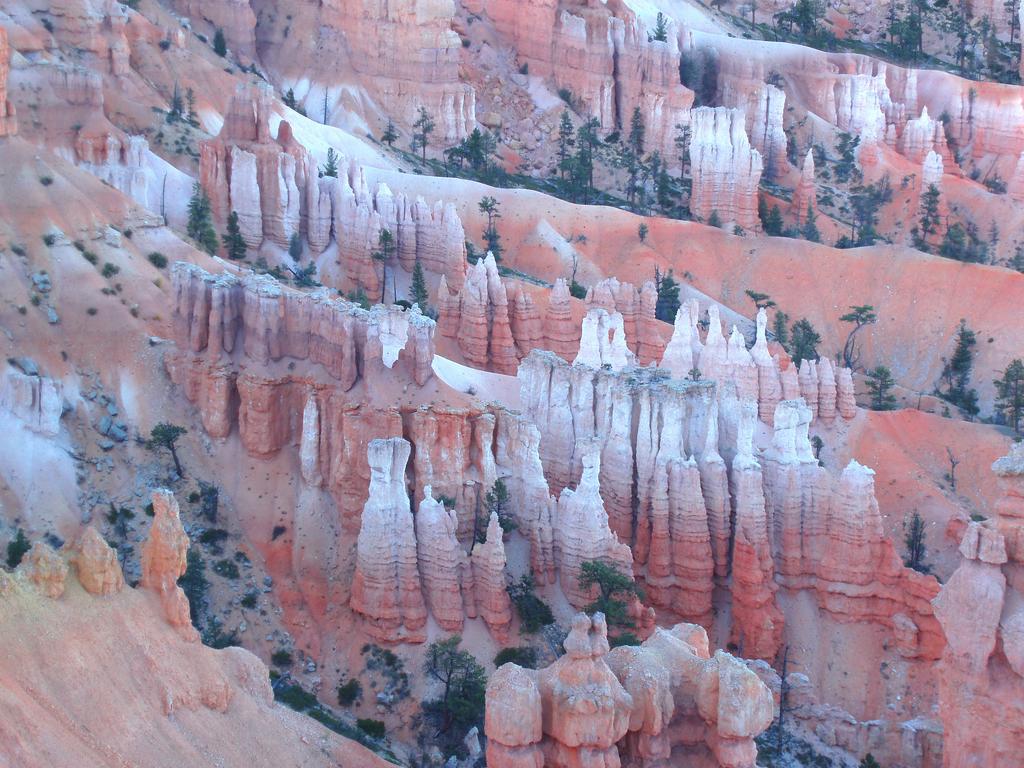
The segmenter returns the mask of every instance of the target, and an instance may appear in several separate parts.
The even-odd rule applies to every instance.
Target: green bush
[[[119,273],[120,269],[118,266],[110,262],[106,262],[102,268],[101,273],[104,278],[110,278]]]
[[[495,656],[494,663],[497,668],[506,663],[511,662],[528,669],[535,669],[537,662],[537,653],[535,648],[528,646],[512,647],[503,649]]]
[[[6,562],[8,567],[13,569],[19,565],[23,557],[31,548],[31,543],[28,539],[23,529],[19,528],[14,538],[8,543],[6,553]]]
[[[293,663],[293,658],[291,653],[284,649],[279,649],[272,654],[271,659],[273,665],[279,667],[290,667]]]
[[[361,718],[356,721],[358,727],[373,738],[382,739],[385,737],[386,733],[385,723],[378,720],[366,718]]]
[[[526,574],[518,581],[511,584],[508,588],[508,593],[521,620],[521,631],[532,634],[538,632],[541,628],[554,622],[554,616],[549,606],[535,594],[533,578]]]
[[[233,579],[238,579],[240,574],[238,567],[232,560],[223,559],[216,562],[213,567],[213,571],[224,578]]]
[[[255,609],[258,604],[258,595],[256,591],[248,591],[241,599],[240,603],[242,607],[249,609]]]
[[[47,247],[52,247],[56,243],[57,237],[53,234],[49,233],[42,236],[42,240]]]
[[[314,694],[304,690],[301,686],[294,684],[286,684],[278,686],[275,692],[275,699],[295,710],[301,712],[311,709],[318,706],[318,702]]]
[[[150,252],[147,257],[151,264],[157,268],[162,269],[166,267],[168,263],[167,257],[158,252]]]
[[[339,686],[337,691],[339,706],[348,707],[355,703],[362,693],[362,686],[356,678],[351,678]]]

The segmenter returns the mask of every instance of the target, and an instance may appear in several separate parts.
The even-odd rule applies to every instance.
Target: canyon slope
[[[976,51],[958,67],[945,56],[948,30],[928,20],[917,59],[877,41],[882,22],[870,3],[827,2],[806,32],[787,2],[702,4],[684,0],[400,0],[396,2],[5,0],[0,6],[0,531],[8,566],[0,569],[0,695],[16,715],[0,725],[0,762],[15,765],[169,765],[182,759],[228,765],[519,767],[860,765],[870,755],[891,768],[1003,768],[1024,751],[1024,456],[1024,368],[1011,378],[1024,349],[1024,94],[1013,60],[1017,31],[1001,4],[970,3]],[[437,653],[470,670],[453,689]]]

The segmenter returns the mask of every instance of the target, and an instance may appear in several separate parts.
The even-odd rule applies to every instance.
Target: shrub
[[[91,251],[87,250],[83,250],[82,255],[89,263],[95,266],[98,262],[98,256]]]
[[[521,620],[521,631],[529,633],[535,633],[545,626],[554,622],[554,616],[549,606],[535,594],[533,576],[525,575],[508,587],[508,593]]]
[[[506,663],[511,662],[528,669],[535,669],[537,662],[537,654],[535,648],[528,646],[504,648],[494,657],[494,663],[497,668]]]
[[[383,739],[386,733],[385,723],[378,720],[366,718],[361,718],[356,721],[358,727],[373,738]]]
[[[344,683],[339,685],[337,693],[339,706],[349,707],[353,704],[360,698],[362,691],[362,687],[358,680],[354,678],[350,678]]]
[[[56,234],[48,233],[42,236],[42,240],[47,247],[51,247],[55,244],[57,239]]]
[[[171,41],[165,38],[161,40],[158,44],[161,50],[166,51],[171,47]]]
[[[101,271],[102,276],[108,279],[119,273],[120,269],[118,266],[110,262],[105,262],[105,263]]]
[[[240,573],[238,567],[233,561],[224,559],[216,562],[213,567],[214,572],[223,577],[234,580],[239,578]]]
[[[50,186],[53,182],[53,178],[49,176],[43,176],[39,178],[40,183],[44,186]]]
[[[31,548],[31,544],[26,535],[23,529],[19,528],[14,538],[8,543],[6,553],[6,562],[8,567],[13,569],[19,565],[23,557]]]
[[[241,599],[240,603],[242,607],[249,609],[255,609],[258,604],[258,593],[254,590],[253,590],[246,593]]]
[[[223,551],[222,548],[223,542],[228,538],[228,534],[227,530],[216,528],[205,529],[199,536],[198,539],[200,543],[211,548],[215,554],[219,554]]]
[[[89,316],[94,316],[98,313],[98,309],[94,307],[89,307],[86,311]]]
[[[275,525],[272,531],[272,541],[275,540],[285,533],[287,530],[286,526],[280,525]]]
[[[271,660],[273,665],[279,667],[290,667],[293,663],[293,658],[290,652],[280,648],[271,655]]]
[[[155,251],[148,254],[147,258],[153,266],[159,269],[162,269],[166,267],[168,263],[168,258],[161,253]]]
[[[22,246],[18,244],[15,244],[10,246],[12,252],[16,255],[20,257],[24,257],[27,253],[26,249]]]
[[[301,686],[294,684],[285,684],[277,687],[275,691],[275,699],[295,710],[301,712],[318,706],[318,702],[315,695],[305,690]]]
[[[569,288],[570,295],[575,298],[582,299],[586,299],[587,288],[576,281],[573,280]]]

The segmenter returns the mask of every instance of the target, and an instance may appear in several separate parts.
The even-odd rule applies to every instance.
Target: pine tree
[[[187,113],[185,116],[187,122],[194,127],[198,127],[199,124],[196,112],[195,103],[196,105],[195,94],[193,90],[190,86],[186,91],[186,103]]]
[[[282,98],[282,102],[288,107],[294,110],[296,109],[296,99],[293,88],[289,88]]]
[[[672,183],[667,168],[667,163],[662,162],[659,168],[655,179],[657,203],[663,212],[670,213],[674,206]]]
[[[241,260],[245,258],[247,250],[246,244],[241,234],[238,215],[236,211],[231,211],[227,220],[227,232],[221,237],[228,258],[232,260]]]
[[[391,147],[398,137],[396,127],[389,116],[385,130],[381,137],[381,141]]]
[[[428,291],[422,265],[418,257],[414,264],[414,268],[412,274],[410,293],[414,304],[418,304],[422,311],[426,311],[428,307]]]
[[[841,316],[839,321],[855,324],[849,333],[844,345],[842,362],[845,367],[855,368],[860,358],[856,348],[856,335],[865,325],[877,323],[877,316],[872,305],[859,305],[850,307],[851,311]]]
[[[707,222],[708,225],[713,227],[720,228],[722,227],[722,222],[719,214],[717,210],[713,210],[710,215]]]
[[[485,196],[478,204],[478,209],[487,216],[487,225],[483,235],[486,245],[486,249],[490,251],[496,261],[500,261],[503,250],[500,240],[500,235],[497,230],[496,221],[501,217],[498,200],[491,196]]]
[[[198,182],[193,185],[193,193],[188,206],[188,214],[187,233],[192,238],[210,255],[215,255],[218,245],[218,238],[212,222],[211,204],[209,198]]]
[[[381,303],[384,304],[386,300],[386,293],[387,261],[391,258],[394,248],[394,237],[390,230],[386,229],[382,229],[378,238],[378,249],[371,253],[371,258],[382,263],[381,295]]]
[[[326,164],[321,171],[321,175],[327,177],[338,177],[338,156],[333,147],[329,147],[327,155],[327,160]]]
[[[655,283],[657,291],[657,298],[655,310],[655,315],[657,319],[667,322],[674,322],[677,313],[681,305],[679,297],[680,286],[674,278],[672,269],[665,275],[661,275],[660,271],[656,266],[655,271]]]
[[[941,396],[959,407],[971,418],[979,412],[977,391],[969,387],[973,364],[974,348],[977,342],[975,333],[969,328],[965,320],[961,319],[956,335],[956,342],[953,354],[944,366],[942,377],[948,388]]]
[[[1003,418],[1007,424],[1013,428],[1015,434],[1020,436],[1024,427],[1024,362],[1019,358],[1013,360],[1007,367],[1001,378],[994,381],[997,394],[995,405],[995,409]]]
[[[173,90],[169,109],[166,118],[167,123],[173,123],[178,120],[182,119],[184,111],[184,104],[177,81],[176,80]]]
[[[882,411],[893,410],[896,405],[896,398],[890,393],[895,382],[889,368],[885,366],[877,366],[876,368],[868,372],[868,381],[867,385],[870,396],[871,410]]]
[[[629,136],[628,138],[629,146],[636,158],[639,159],[644,153],[646,133],[641,111],[639,107],[635,107],[631,116]]]
[[[924,561],[927,550],[925,542],[926,533],[924,520],[916,510],[909,519],[904,521],[905,536],[904,541],[907,549],[907,553],[904,558],[904,566],[926,574],[932,569]]]
[[[225,57],[227,53],[227,45],[223,30],[219,27],[215,33],[213,44],[214,53],[221,57]]]
[[[820,335],[816,332],[809,320],[803,318],[792,325],[791,332],[791,356],[794,364],[798,365],[804,360],[818,360],[817,346],[821,341]]]
[[[930,239],[937,233],[940,222],[939,208],[941,193],[938,187],[932,183],[923,194],[921,200],[921,215],[919,225],[922,240],[925,247],[921,250],[926,250]]]
[[[764,225],[764,229],[766,234],[774,236],[779,236],[783,233],[784,223],[778,205],[774,205],[769,212]]]
[[[816,225],[816,221],[817,217],[814,211],[813,205],[809,202],[807,208],[806,217],[802,229],[802,234],[805,240],[816,243],[821,241],[820,233]]]
[[[418,149],[422,150],[422,160],[426,162],[426,153],[429,142],[429,137],[436,127],[433,119],[431,115],[424,106],[420,106],[418,112],[417,118],[413,125],[413,133],[412,148],[414,152]]]
[[[668,28],[667,18],[660,12],[657,13],[655,28],[651,36],[652,41],[667,42]]]
[[[774,315],[773,322],[773,332],[776,340],[783,348],[788,350],[789,344],[789,332],[788,327],[789,315],[777,309]]]
[[[563,110],[560,120],[558,133],[557,146],[557,154],[558,160],[557,169],[561,178],[565,179],[567,174],[571,169],[571,148],[575,143],[574,136],[575,130],[568,110]]]
[[[296,231],[290,236],[288,249],[289,254],[293,261],[298,262],[301,258],[303,251],[303,244],[301,235]]]
[[[649,230],[647,223],[641,223],[638,228],[638,236],[641,243],[645,243]]]

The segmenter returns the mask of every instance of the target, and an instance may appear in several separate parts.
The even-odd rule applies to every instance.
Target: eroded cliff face
[[[641,645],[609,649],[604,615],[597,613],[592,618],[582,613],[574,617],[568,637],[564,640],[565,654],[548,667],[530,671],[511,663],[501,666],[488,682],[485,726],[488,764],[500,768],[547,765],[564,766],[587,764],[618,765],[621,759],[643,764],[665,760],[696,761],[709,765],[753,768],[757,752],[752,739],[772,721],[772,697],[767,687],[737,659],[722,650],[710,655],[707,636],[700,626],[680,623],[670,629],[658,629]]]
[[[177,517],[177,503],[168,491],[157,491],[153,497],[155,517],[144,551],[143,583],[136,589],[126,589],[117,555],[91,526],[59,552],[38,542],[14,573],[0,571],[0,621],[3,649],[0,674],[5,681],[0,698],[8,715],[0,726],[4,758],[24,768],[108,766],[124,762],[158,766],[213,759],[225,766],[251,766],[253,750],[272,763],[360,768],[388,764],[360,745],[337,736],[313,720],[275,703],[267,668],[257,657],[238,646],[216,651],[182,635],[181,619],[194,636],[185,599],[181,596],[182,612],[166,613],[168,590],[180,590],[174,583],[182,570],[188,543]]]
[[[1016,759],[1024,747],[1024,615],[1021,603],[1024,574],[1024,444],[1016,443],[1008,454],[992,466],[1005,495],[995,509],[995,519],[970,523],[959,546],[963,561],[933,602],[947,642],[939,667],[941,713],[944,729],[944,765],[957,768],[975,765],[993,766]]]
[[[17,134],[17,120],[14,106],[7,98],[7,83],[9,70],[10,52],[6,29],[0,27],[0,138]]]
[[[271,136],[272,94],[266,87],[240,86],[232,98],[219,136],[201,144],[200,178],[218,221],[224,221],[231,212],[237,213],[241,234],[250,248],[257,249],[266,241],[286,249],[294,235],[306,240],[317,262],[319,279],[335,288],[348,283],[364,290],[371,298],[381,295],[385,269],[401,268],[411,272],[418,259],[424,269],[443,275],[456,288],[462,285],[465,271],[465,233],[453,206],[437,201],[432,207],[421,196],[412,201],[403,193],[394,194],[383,182],[371,192],[362,168],[338,154],[332,173],[319,166],[311,153],[294,138],[288,121],[280,120],[276,137]],[[382,252],[381,235],[385,230],[392,236],[386,260],[375,259],[374,253]],[[321,254],[334,242],[337,253]]]
[[[326,111],[326,122],[348,118],[345,113],[353,106],[350,90],[354,84],[364,89],[376,105],[364,105],[363,115],[373,121],[389,118],[411,127],[421,106],[435,116],[438,131],[448,143],[459,140],[471,132],[476,123],[474,89],[459,79],[460,37],[452,27],[456,6],[452,0],[404,0],[395,3],[361,2],[300,3],[289,8],[287,15],[271,1],[255,0],[250,4],[257,16],[256,47],[264,63],[273,72],[285,91],[291,88],[308,113],[320,116]]]

